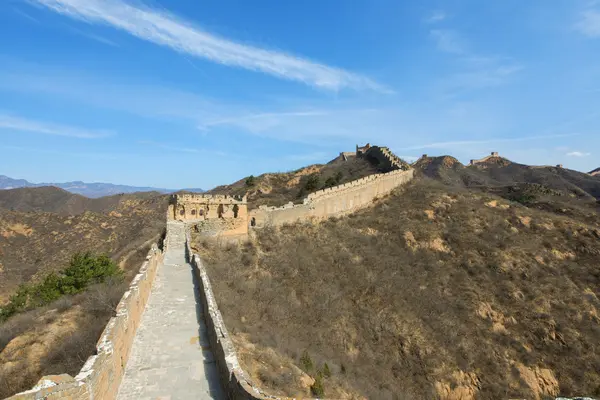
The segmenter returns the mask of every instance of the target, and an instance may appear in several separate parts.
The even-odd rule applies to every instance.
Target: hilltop
[[[568,212],[538,209],[489,193],[422,177],[400,191],[357,214],[316,224],[304,223],[259,230],[249,244],[220,248],[197,236],[194,246],[203,256],[211,276],[214,291],[245,368],[258,383],[272,393],[293,396],[308,396],[314,379],[327,363],[332,376],[323,380],[326,398],[460,398],[467,399],[526,398],[539,399],[553,396],[600,395],[600,365],[593,349],[600,346],[599,311],[600,216],[595,203],[576,204]]]
[[[255,177],[246,177],[232,184],[217,187],[207,192],[209,194],[222,194],[243,195],[247,193],[250,208],[256,208],[262,205],[281,206],[289,202],[301,202],[303,197],[310,193],[324,188],[341,184],[380,172],[376,165],[363,158],[352,157],[345,160],[337,158],[326,164],[315,164],[291,172],[277,173],[268,173]]]
[[[131,186],[108,183],[87,183],[80,181],[76,181],[60,183],[32,183],[23,179],[14,179],[0,174],[0,190],[4,189],[29,188],[49,186],[57,187],[65,190],[69,192],[92,198],[97,198],[119,194],[143,192],[148,192],[171,193],[177,190],[160,188]],[[184,189],[190,192],[203,192],[203,189],[194,188]]]
[[[586,199],[600,199],[600,178],[595,176],[557,166],[530,166],[513,162],[503,157],[490,157],[483,162],[467,166],[450,156],[440,156],[438,157],[422,157],[413,164],[414,168],[421,172],[425,176],[439,180],[446,184],[489,190],[505,187],[516,187],[520,184],[535,185],[560,192],[565,195]]]
[[[193,248],[201,254],[211,276],[213,288],[243,365],[254,381],[274,395],[309,396],[317,384],[329,398],[433,398],[450,399],[543,398],[560,396],[600,395],[600,365],[593,349],[600,346],[600,277],[597,266],[600,262],[600,178],[556,166],[526,166],[493,154],[466,166],[451,156],[423,157],[413,164],[419,176],[410,184],[358,213],[317,223],[307,222],[257,229],[248,243],[223,247],[195,233]]]

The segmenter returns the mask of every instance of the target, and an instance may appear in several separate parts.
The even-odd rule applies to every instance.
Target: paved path
[[[159,266],[150,297],[137,332],[121,385],[117,400],[154,400],[225,399],[220,383],[216,365],[206,335],[206,329],[193,278],[190,265],[185,258],[185,232],[181,224],[169,223],[169,242],[163,265]]]

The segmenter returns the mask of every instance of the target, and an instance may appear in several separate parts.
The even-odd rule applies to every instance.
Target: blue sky
[[[539,165],[561,163],[570,168],[585,171],[600,167],[600,1],[582,0],[439,0],[435,1],[365,0],[314,0],[292,1],[264,0],[3,0],[0,4],[0,174],[37,181],[85,180],[164,187],[210,187],[235,181],[247,175],[290,170],[313,163],[324,162],[365,142],[389,146],[395,153],[410,160],[423,154],[455,156],[464,162],[496,150],[514,161]]]

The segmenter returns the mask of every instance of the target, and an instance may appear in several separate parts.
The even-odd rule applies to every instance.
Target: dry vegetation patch
[[[319,224],[301,224],[258,230],[250,243],[220,248],[198,237],[195,247],[205,259],[221,311],[232,334],[251,344],[261,351],[243,352],[242,362],[259,384],[280,394],[310,396],[310,390],[296,378],[261,377],[256,365],[273,366],[268,371],[292,371],[291,363],[315,380],[327,362],[331,376],[321,380],[327,398],[419,399],[424,398],[462,399],[541,398],[557,395],[600,395],[600,360],[595,349],[600,348],[600,269],[600,243],[595,233],[600,227],[596,212],[582,209],[580,214],[566,215],[525,207],[517,202],[501,208],[507,201],[479,191],[452,188],[423,178],[371,208],[341,219],[332,219]],[[535,221],[551,221],[555,229],[546,229]],[[521,217],[530,216],[529,227],[524,226]],[[433,221],[424,211],[435,208]],[[557,257],[555,250],[575,256]],[[306,355],[311,359],[312,368],[306,368]]]

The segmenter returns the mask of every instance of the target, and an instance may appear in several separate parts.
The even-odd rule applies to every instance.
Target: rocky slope
[[[423,176],[399,192],[352,216],[316,224],[298,224],[278,229],[260,229],[250,244],[218,248],[198,237],[195,246],[204,256],[226,324],[234,336],[245,368],[259,384],[275,393],[306,397],[321,375],[326,397],[394,399],[399,398],[481,399],[516,398],[543,399],[560,396],[600,396],[600,361],[594,349],[600,348],[600,215],[591,180],[571,171],[541,170],[503,163],[482,168],[465,167],[448,156],[419,167],[425,175],[436,176],[436,180]],[[498,194],[479,187],[494,189],[523,185],[527,180],[538,189],[534,198],[516,196],[512,201],[502,189]],[[332,376],[323,375],[325,362]],[[515,180],[506,178],[514,171]]]
[[[246,177],[232,184],[217,187],[207,192],[214,194],[230,194],[241,195],[248,194],[249,208],[256,208],[261,205],[280,206],[290,202],[300,202],[306,194],[328,186],[333,186],[364,177],[379,172],[376,167],[366,160],[352,157],[347,160],[336,159],[325,165],[311,165],[292,172],[280,173],[269,173],[254,177]],[[308,182],[312,179],[312,183]]]

